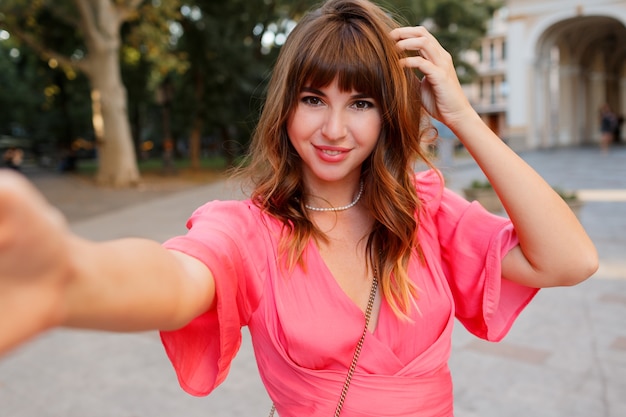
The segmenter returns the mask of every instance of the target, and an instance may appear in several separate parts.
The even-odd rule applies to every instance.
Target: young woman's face
[[[363,162],[371,153],[378,139],[382,124],[380,109],[374,99],[356,91],[342,92],[335,81],[328,86],[318,89],[306,87],[300,92],[298,103],[288,122],[287,131],[292,144],[304,162],[303,172],[305,182],[331,182],[345,180],[358,180]]]

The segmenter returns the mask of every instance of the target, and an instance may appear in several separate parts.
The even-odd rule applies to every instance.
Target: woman
[[[158,329],[183,388],[193,395],[206,395],[223,381],[240,343],[240,326],[249,325],[261,377],[280,415],[289,416],[422,416],[452,416],[452,388],[448,366],[452,326],[455,315],[476,336],[499,341],[539,288],[580,283],[596,270],[598,260],[593,244],[563,200],[483,123],[462,93],[450,56],[424,27],[398,27],[382,9],[365,0],[330,0],[301,20],[281,50],[244,172],[254,188],[248,201],[211,202],[197,209],[188,222],[189,233],[160,244],[139,239],[125,239],[101,243],[89,242],[69,233],[57,213],[20,179],[9,175],[2,176],[0,240],[0,304],[9,314],[0,315],[0,343],[5,350],[36,333],[57,325],[124,331]],[[412,167],[422,156],[422,139],[430,136],[429,115],[446,124],[471,153],[502,199],[510,219],[497,217],[444,188],[441,176],[433,169],[414,175]],[[5,317],[21,317],[19,327]],[[414,70],[424,75],[420,82]]]
[[[610,146],[614,139],[614,135],[617,124],[617,119],[610,106],[606,103],[601,106],[600,111],[600,129],[601,135],[600,142],[600,146],[603,153],[608,153]]]

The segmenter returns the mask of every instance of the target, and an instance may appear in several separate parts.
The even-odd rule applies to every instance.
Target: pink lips
[[[340,162],[346,159],[349,153],[350,149],[346,148],[327,146],[314,146],[315,149],[319,158],[325,162],[333,163]]]

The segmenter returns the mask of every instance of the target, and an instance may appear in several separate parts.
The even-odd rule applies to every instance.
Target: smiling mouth
[[[323,153],[329,155],[334,156],[338,155],[342,153],[342,151],[334,150],[322,150]]]

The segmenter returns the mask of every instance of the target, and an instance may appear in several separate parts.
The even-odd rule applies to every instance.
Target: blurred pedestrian
[[[603,153],[608,153],[610,147],[613,141],[615,131],[617,124],[617,118],[615,114],[611,109],[608,103],[602,105],[600,112],[600,130],[601,134],[600,141],[600,146]]]

